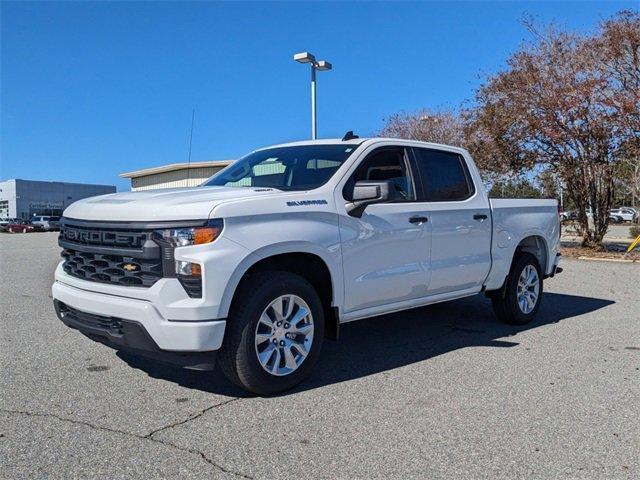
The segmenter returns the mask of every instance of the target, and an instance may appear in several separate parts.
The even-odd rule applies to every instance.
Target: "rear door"
[[[412,151],[414,155],[419,181],[418,195],[427,209],[431,228],[431,279],[429,287],[429,295],[436,295],[472,289],[480,289],[491,267],[491,226],[490,209],[486,196],[479,189],[483,188],[481,184],[475,184],[464,158],[460,153],[453,151],[414,147]]]

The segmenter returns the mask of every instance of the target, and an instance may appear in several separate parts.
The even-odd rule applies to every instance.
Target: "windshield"
[[[326,183],[329,179],[352,153],[357,149],[357,145],[350,144],[330,144],[328,145],[308,145],[284,147],[266,149],[254,152],[242,158],[209,179],[202,186],[257,187],[263,187],[284,190],[307,190],[314,189]]]

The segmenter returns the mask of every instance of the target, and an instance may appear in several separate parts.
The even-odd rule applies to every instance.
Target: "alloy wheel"
[[[296,295],[288,294],[280,296],[271,302],[263,311],[256,326],[255,335],[255,349],[258,360],[263,369],[272,375],[281,376],[287,375],[297,370],[306,358],[312,346],[314,329],[313,316],[310,308],[304,300]]]
[[[537,270],[534,266],[529,264],[523,270],[519,278],[517,288],[517,299],[518,305],[523,314],[527,314],[531,313],[537,304],[540,292],[540,281]]]

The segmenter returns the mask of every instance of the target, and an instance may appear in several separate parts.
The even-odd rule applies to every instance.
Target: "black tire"
[[[543,274],[537,258],[531,254],[527,253],[520,253],[514,260],[509,274],[502,289],[495,292],[491,296],[492,305],[495,313],[499,320],[506,323],[520,325],[525,325],[532,321],[535,317],[540,307],[543,293]],[[521,274],[527,266],[533,266],[536,270],[538,276],[539,286],[539,291],[535,305],[532,311],[528,313],[524,313],[518,304],[518,282]]]
[[[287,272],[271,271],[253,274],[246,278],[239,287],[234,300],[227,323],[223,344],[217,355],[217,362],[224,375],[233,383],[253,393],[260,395],[271,395],[291,389],[309,376],[320,355],[324,333],[324,320],[323,307],[319,297],[314,288],[301,276]],[[293,294],[304,300],[311,310],[314,325],[312,345],[306,357],[296,370],[284,376],[277,376],[266,371],[260,363],[256,352],[255,339],[256,326],[262,313],[272,301],[285,294]]]

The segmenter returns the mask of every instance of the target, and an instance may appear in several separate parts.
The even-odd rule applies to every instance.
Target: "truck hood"
[[[65,217],[74,219],[104,221],[160,221],[208,219],[211,211],[215,206],[225,201],[260,196],[286,195],[291,193],[274,189],[242,187],[226,187],[212,186],[208,187],[182,188],[117,193],[88,198],[75,202],[63,211]]]

